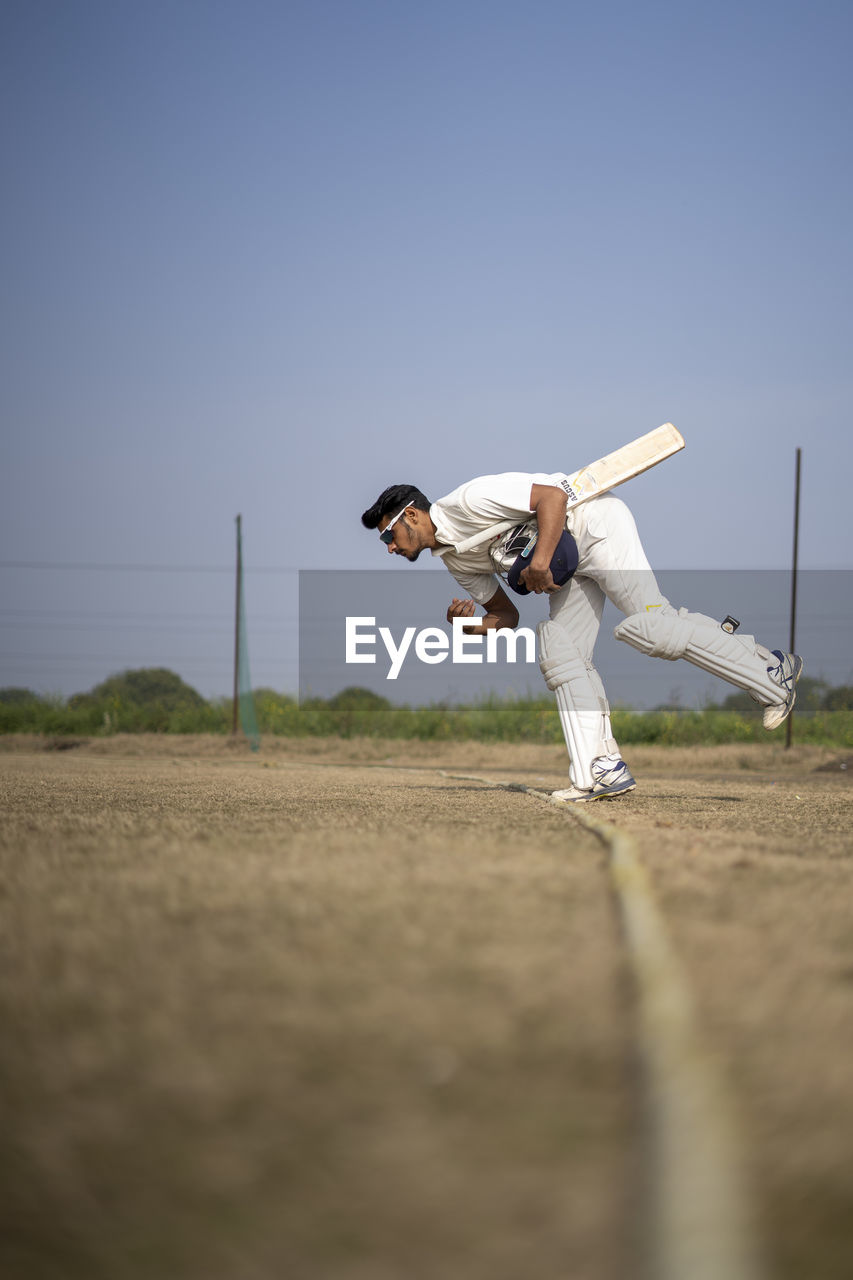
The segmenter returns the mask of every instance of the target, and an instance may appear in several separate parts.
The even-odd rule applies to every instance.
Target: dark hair
[[[399,484],[387,488],[382,492],[374,504],[365,511],[361,518],[363,526],[368,529],[376,529],[384,516],[395,514],[410,506],[428,512],[431,504],[424,494],[413,485]]]

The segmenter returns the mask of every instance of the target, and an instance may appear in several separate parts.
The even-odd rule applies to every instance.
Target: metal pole
[[[232,735],[236,736],[238,732],[238,684],[240,637],[240,609],[242,582],[241,520],[239,513],[236,518],[236,535],[237,539],[236,558],[236,587],[235,610],[234,651],[232,722]]]
[[[793,557],[792,564],[790,632],[789,652],[794,654],[796,638],[797,584],[799,528],[800,492],[801,470],[801,447],[796,448],[795,483]],[[791,747],[793,735],[793,711],[786,720],[786,749]]]

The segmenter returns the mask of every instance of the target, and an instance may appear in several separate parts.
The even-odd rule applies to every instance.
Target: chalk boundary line
[[[439,770],[440,775],[454,780],[473,781],[490,788],[523,792],[541,801],[570,810],[572,816],[608,848],[608,875],[618,904],[637,1000],[638,1036],[644,1071],[644,1106],[652,1154],[648,1228],[644,1243],[648,1256],[648,1274],[655,1280],[760,1280],[762,1274],[738,1141],[734,1106],[720,1069],[703,1041],[689,983],[675,951],[633,838],[625,831],[588,813],[584,806],[554,799],[550,793],[521,784]]]

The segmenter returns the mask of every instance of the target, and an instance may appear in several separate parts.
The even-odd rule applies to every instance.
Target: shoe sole
[[[552,792],[553,797],[557,802],[566,804],[585,803],[598,800],[617,799],[635,789],[637,784],[633,782],[615,788],[571,797],[558,796]]]

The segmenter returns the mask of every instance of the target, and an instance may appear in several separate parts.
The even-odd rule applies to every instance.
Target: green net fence
[[[246,618],[242,565],[242,542],[241,517],[237,516],[237,592],[236,611],[237,617],[235,637],[236,649],[236,685],[238,714],[240,727],[248,740],[253,751],[258,751],[260,743],[260,737],[250,675]]]

